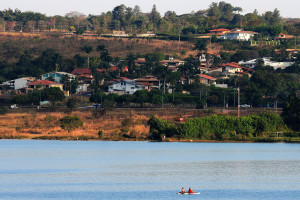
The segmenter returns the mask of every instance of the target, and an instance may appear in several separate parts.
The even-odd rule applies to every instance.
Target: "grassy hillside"
[[[90,56],[100,56],[96,49],[98,45],[105,45],[113,57],[126,57],[129,53],[136,54],[146,54],[148,53],[159,52],[180,58],[184,58],[190,55],[196,55],[197,51],[193,50],[194,45],[188,42],[170,41],[155,39],[146,39],[114,38],[95,37],[75,36],[64,36],[57,34],[37,34],[0,32],[0,60],[4,60],[4,55],[10,57],[9,63],[16,60],[24,50],[29,50],[35,56],[39,56],[42,51],[51,47],[65,58],[72,58],[75,54],[87,55],[79,49],[85,45],[89,45],[93,47],[93,51]]]

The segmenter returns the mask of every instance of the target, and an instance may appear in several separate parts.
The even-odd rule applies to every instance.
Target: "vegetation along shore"
[[[278,9],[259,14],[257,10],[247,13],[240,7],[222,1],[213,3],[206,9],[180,15],[168,10],[162,17],[154,5],[151,12],[142,12],[138,5],[133,8],[120,5],[107,12],[96,15],[85,15],[79,12],[71,12],[63,16],[49,16],[36,12],[7,9],[0,11],[0,138],[5,139],[107,140],[167,141],[268,142],[300,142],[300,122],[300,19],[283,18]]]

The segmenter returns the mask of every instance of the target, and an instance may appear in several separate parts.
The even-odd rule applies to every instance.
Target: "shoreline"
[[[161,142],[179,142],[214,143],[300,143],[300,137],[283,137],[283,135],[263,136],[239,139],[233,140],[205,140],[197,138],[181,138],[179,135],[168,138],[160,138],[157,140],[153,140],[149,139],[150,133],[150,127],[148,123],[149,118],[153,115],[157,115],[160,119],[171,121],[178,124],[183,123],[178,121],[178,113],[182,114],[184,119],[183,122],[195,116],[198,117],[202,117],[202,111],[195,109],[149,109],[118,109],[110,111],[105,115],[98,118],[95,118],[90,110],[77,110],[72,112],[72,115],[80,117],[84,124],[83,127],[68,132],[60,127],[60,119],[70,114],[63,110],[48,112],[44,112],[28,110],[21,110],[24,112],[11,112],[0,116],[0,139],[17,139],[48,140],[85,141],[138,141]]]
[[[284,138],[280,138],[281,140],[272,140],[269,138],[264,139],[266,140],[247,140],[243,141],[231,140],[222,141],[218,140],[211,140],[191,139],[182,139],[178,140],[178,139],[169,138],[163,141],[161,140],[135,139],[131,138],[132,139],[125,138],[113,139],[103,138],[105,139],[97,138],[77,137],[45,137],[27,138],[23,138],[16,136],[18,137],[12,137],[6,138],[0,137],[0,140],[33,140],[64,141],[93,141],[114,142],[150,142],[171,143],[177,143],[175,142],[182,143],[300,143],[300,141],[299,140],[293,141],[293,139],[299,139],[297,138],[287,138],[290,139]]]

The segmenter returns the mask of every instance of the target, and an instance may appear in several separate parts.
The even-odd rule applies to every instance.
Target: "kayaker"
[[[182,187],[181,192],[183,195],[185,192],[185,191],[184,187]]]
[[[189,187],[188,193],[193,193],[192,189]]]

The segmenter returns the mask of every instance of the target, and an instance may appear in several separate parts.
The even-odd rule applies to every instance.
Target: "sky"
[[[40,12],[48,16],[61,15],[63,16],[72,11],[77,11],[87,15],[89,14],[98,15],[103,12],[112,11],[114,7],[123,4],[128,7],[133,7],[136,5],[140,6],[142,12],[150,12],[154,3],[161,14],[163,16],[166,11],[175,11],[178,15],[200,10],[207,9],[212,2],[219,2],[221,1],[213,0],[104,0],[46,0],[1,0],[0,6],[0,10],[11,8],[13,10],[17,8],[23,12],[28,11]],[[230,3],[235,7],[242,7],[244,10],[244,14],[251,12],[255,9],[261,14],[267,11],[272,11],[276,8],[278,8],[282,17],[296,18],[300,18],[300,0],[225,0],[225,2]]]

